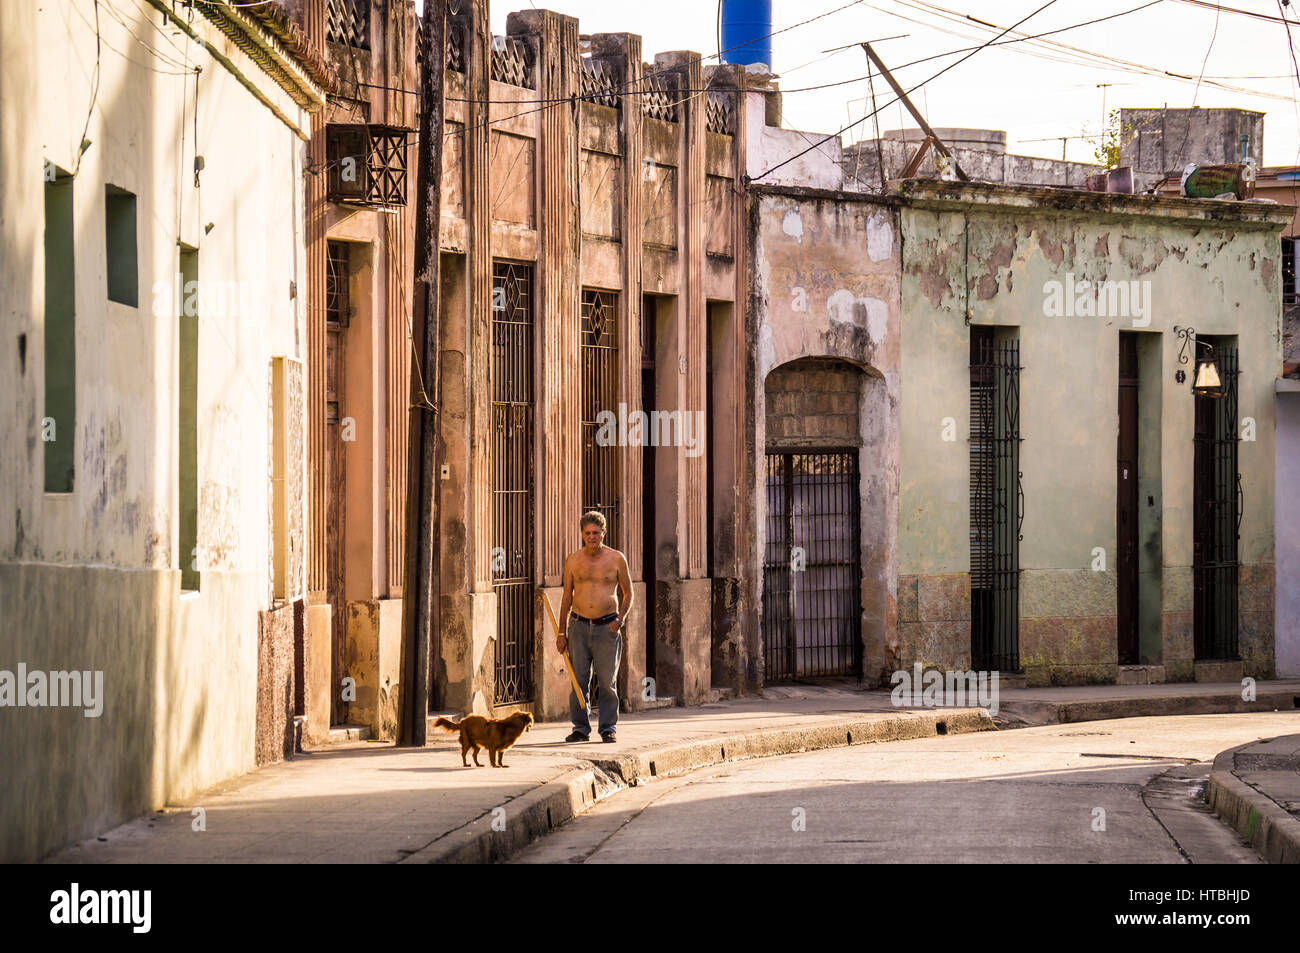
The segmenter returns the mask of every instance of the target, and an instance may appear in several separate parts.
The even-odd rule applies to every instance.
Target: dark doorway
[[[1139,663],[1139,588],[1138,531],[1139,499],[1138,463],[1139,383],[1137,333],[1121,332],[1119,336],[1117,480],[1116,543],[1118,662],[1122,665],[1134,665]]]
[[[1238,660],[1238,537],[1241,509],[1241,479],[1238,470],[1237,424],[1238,384],[1238,362],[1235,338],[1201,339],[1213,346],[1221,385],[1222,397],[1195,396],[1195,412],[1193,496],[1193,554],[1194,656],[1196,660]]]
[[[351,267],[350,246],[347,242],[329,241],[327,245],[326,298],[326,353],[325,398],[326,402],[325,479],[326,596],[331,608],[332,670],[331,699],[331,724],[344,724],[347,712],[342,697],[342,679],[347,676],[343,546],[344,512],[344,475],[341,407],[343,403],[344,332],[349,325],[353,312],[350,290]]]
[[[768,682],[815,676],[861,676],[861,588],[858,449],[811,452],[769,452],[766,456],[767,535],[764,562],[763,618],[764,678]]]
[[[644,616],[645,620],[644,644],[645,648],[644,676],[655,678],[656,620],[655,605],[656,601],[655,502],[655,447],[644,446],[641,453],[642,467],[642,572],[645,588]],[[648,412],[656,406],[655,387],[658,307],[654,296],[644,295],[641,318],[641,382],[642,410]]]

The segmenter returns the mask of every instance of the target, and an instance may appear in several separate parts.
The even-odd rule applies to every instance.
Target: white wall
[[[103,670],[105,701],[100,718],[49,708],[6,709],[0,717],[0,755],[9,795],[0,806],[0,859],[26,859],[253,768],[259,613],[270,601],[269,385],[271,356],[303,357],[302,299],[290,299],[290,282],[304,287],[302,212],[304,141],[309,115],[208,21],[196,13],[193,22],[240,76],[144,3],[113,5],[123,25],[100,4],[97,45],[94,6],[81,0],[0,5],[0,316],[0,381],[0,602],[9,614],[0,634],[0,669]],[[70,494],[45,494],[40,426],[44,403],[44,160],[74,172],[76,373],[75,482]],[[173,301],[179,242],[198,249],[201,290],[226,292],[199,307],[197,403],[200,591],[181,596],[178,500],[178,322]],[[106,291],[105,184],[136,194],[138,307],[109,302]],[[26,337],[25,369],[17,357],[19,334]],[[195,153],[206,165],[195,184]],[[290,121],[279,119],[248,84]],[[77,161],[82,133],[91,143]]]

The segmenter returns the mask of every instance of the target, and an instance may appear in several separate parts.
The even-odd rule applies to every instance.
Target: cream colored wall
[[[1165,615],[1164,662],[1170,677],[1191,677],[1193,404],[1190,360],[1187,383],[1175,383],[1179,349],[1173,326],[1192,326],[1199,335],[1236,335],[1240,357],[1238,423],[1254,418],[1254,439],[1237,444],[1244,494],[1239,549],[1242,578],[1241,652],[1251,674],[1271,666],[1273,620],[1268,601],[1274,554],[1273,383],[1280,370],[1278,234],[1285,214],[1255,206],[1189,201],[1079,200],[1069,209],[1045,208],[1046,197],[974,190],[969,202],[947,193],[931,197],[920,182],[911,196],[917,205],[903,209],[902,438],[899,575],[969,572],[969,318],[972,323],[1017,327],[1020,344],[1020,465],[1024,494],[1020,589],[1022,663],[1078,666],[1096,680],[1114,668],[1115,566],[1115,477],[1118,333],[1127,329],[1160,335],[1161,610]],[[1148,316],[1049,316],[1044,313],[1045,283],[1077,279],[1140,282],[1152,305]],[[1039,653],[1027,648],[1026,620],[1049,620],[1051,636]],[[956,440],[942,439],[942,419],[956,422]],[[1095,547],[1105,550],[1105,571],[1094,569]],[[1074,623],[1083,632],[1076,644],[1064,635]]]
[[[1237,335],[1242,372],[1238,415],[1256,419],[1256,439],[1239,444],[1239,468],[1247,482],[1240,554],[1241,563],[1272,562],[1272,388],[1279,366],[1277,303],[1279,258],[1273,246],[1276,229],[1148,217],[1113,219],[973,210],[969,213],[908,208],[904,213],[903,355],[903,463],[902,572],[965,571],[968,567],[969,331],[963,315],[968,306],[972,323],[1018,326],[1021,351],[1021,456],[1025,494],[1025,536],[1020,555],[1023,568],[1088,569],[1093,545],[1114,549],[1114,432],[1119,330],[1162,334],[1162,455],[1165,565],[1191,566],[1191,385],[1174,383],[1179,346],[1172,327],[1190,324],[1201,335]],[[1123,318],[1043,315],[1044,283],[1063,279],[1068,271],[1079,278],[1148,282],[1153,306],[1148,327]],[[941,441],[941,419],[949,415],[959,423],[959,441]]]
[[[0,758],[21,797],[6,798],[0,818],[0,856],[25,860],[253,767],[258,611],[270,604],[269,387],[272,355],[302,356],[302,321],[289,283],[302,287],[302,141],[225,67],[195,43],[161,22],[152,6],[118,7],[131,32],[101,10],[98,88],[85,137],[92,142],[76,166],[96,58],[94,12],[81,2],[52,0],[44,5],[4,4],[0,14],[0,105],[7,119],[0,133],[0,294],[8,399],[0,403],[0,598],[19,622],[0,633],[0,669],[103,669],[107,702],[99,719],[57,709],[28,709],[0,719]],[[43,413],[43,160],[76,174],[76,477],[71,495],[43,494],[40,419]],[[180,595],[177,506],[177,325],[172,296],[179,241],[198,248],[201,286],[229,283],[249,304],[225,314],[200,307],[198,414],[200,592]],[[107,182],[137,194],[138,308],[106,301],[104,187]],[[199,29],[280,111],[305,129],[307,115],[205,19],[194,17]],[[137,40],[198,67],[197,151],[206,162],[195,188],[195,79],[144,50]],[[19,373],[15,342],[27,335],[26,372]]]

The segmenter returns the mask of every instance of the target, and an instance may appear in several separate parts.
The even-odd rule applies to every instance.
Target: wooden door
[[[1139,488],[1138,479],[1138,383],[1136,334],[1122,332],[1120,339],[1118,402],[1119,419],[1117,453],[1117,480],[1116,543],[1118,659],[1120,665],[1138,664],[1140,660],[1138,614],[1139,586],[1138,537]]]

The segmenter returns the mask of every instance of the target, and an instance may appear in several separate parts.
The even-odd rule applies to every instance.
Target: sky
[[[1092,162],[1104,109],[1148,107],[1236,107],[1265,112],[1264,165],[1300,165],[1300,110],[1296,98],[1298,83],[1286,26],[1178,0],[1158,0],[1144,9],[1036,41],[983,49],[911,94],[931,126],[1005,129],[1009,152],[1055,158],[1062,157],[1062,141],[1048,137],[1085,136],[1064,142],[1067,158]],[[773,0],[773,63],[783,90],[784,125],[804,131],[829,134],[865,116],[870,99],[864,53],[856,46],[829,55],[823,51],[862,40],[883,40],[873,46],[907,90],[960,59],[961,53],[908,66],[913,60],[984,43],[1026,16],[1020,32],[1036,34],[1139,8],[1149,0],[1057,0],[1035,14],[1046,0],[926,0],[816,0]],[[647,62],[658,51],[688,49],[708,56],[718,51],[717,4],[711,0],[549,0],[538,5],[579,18],[580,33],[627,32],[641,34]],[[875,121],[881,131],[915,125],[895,104],[844,133],[845,143],[875,136]],[[508,12],[529,7],[531,0],[496,1],[490,10],[493,33],[505,33]],[[1231,0],[1227,7],[1278,16],[1280,0]],[[1156,75],[1112,62],[1098,64],[1093,53],[1150,68]],[[879,103],[891,98],[878,77],[874,86]],[[1047,40],[1070,45],[1086,53],[1039,45]],[[1285,7],[1287,18],[1300,22],[1298,3]],[[1000,28],[992,29],[966,19],[968,15]],[[1290,29],[1300,51],[1300,25]],[[1190,77],[1184,81],[1163,75],[1164,70]],[[1215,83],[1246,89],[1247,93],[1225,89]],[[804,88],[851,81],[819,90]]]

